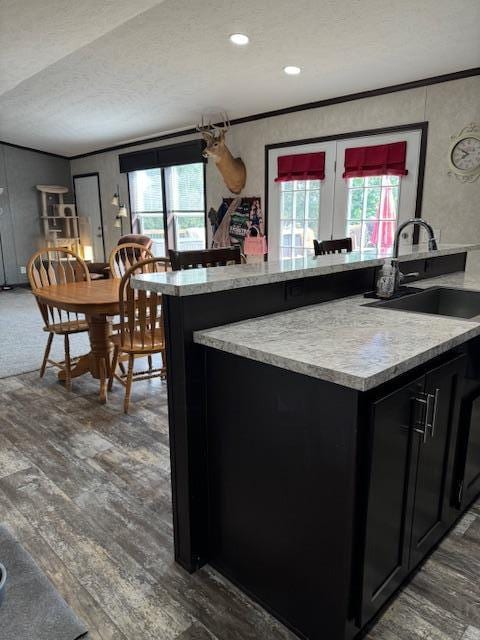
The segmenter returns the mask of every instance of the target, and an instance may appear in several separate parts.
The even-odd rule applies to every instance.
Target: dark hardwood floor
[[[116,388],[106,406],[99,405],[97,384],[86,377],[76,380],[71,395],[56,381],[55,372],[49,371],[42,382],[35,373],[0,380],[0,518],[25,546],[75,611],[83,618],[90,630],[88,640],[293,640],[294,636],[208,566],[191,576],[174,563],[170,499],[166,385],[159,382],[138,383],[134,386],[130,416],[122,414],[123,389]],[[475,505],[388,610],[369,635],[370,640],[480,640],[480,505]]]

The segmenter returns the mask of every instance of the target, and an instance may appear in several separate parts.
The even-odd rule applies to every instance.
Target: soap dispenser
[[[396,280],[396,266],[393,260],[385,260],[377,280],[376,289],[376,293],[379,298],[384,298],[386,299],[391,298],[395,290]]]

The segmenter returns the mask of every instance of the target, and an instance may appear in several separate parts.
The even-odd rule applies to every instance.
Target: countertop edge
[[[337,264],[324,264],[296,269],[291,271],[242,275],[211,282],[181,284],[151,280],[149,275],[135,276],[132,280],[132,288],[150,291],[154,291],[161,294],[180,297],[213,293],[235,289],[271,284],[309,277],[313,277],[348,271],[358,270],[382,265],[387,257],[374,257],[354,262]],[[399,258],[400,262],[438,257],[466,253],[480,249],[480,244],[472,243],[459,246],[441,248],[436,251],[423,250],[416,253],[403,254]],[[169,273],[160,275],[168,277]]]
[[[413,356],[369,377],[363,377],[317,365],[308,364],[292,359],[277,355],[273,356],[261,350],[233,344],[211,336],[200,331],[194,332],[194,342],[203,346],[273,366],[279,368],[343,386],[363,392],[371,390],[391,380],[468,341],[480,335],[480,324],[474,324],[471,329],[460,335],[449,339],[443,343]]]

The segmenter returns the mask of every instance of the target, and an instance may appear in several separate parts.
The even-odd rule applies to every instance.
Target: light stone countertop
[[[360,296],[347,298],[288,311],[194,333],[194,341],[203,345],[358,390],[367,391],[475,337],[480,335],[480,316],[469,320],[364,306],[373,301]],[[480,271],[466,271],[412,283],[416,287],[446,286],[480,291]]]
[[[175,296],[195,295],[285,281],[377,266],[381,265],[389,254],[366,252],[353,252],[290,260],[263,262],[255,264],[237,265],[140,275],[133,278],[133,288]],[[429,251],[426,245],[422,244],[400,250],[399,260],[401,261],[456,254],[480,248],[480,244],[440,244],[437,251]]]

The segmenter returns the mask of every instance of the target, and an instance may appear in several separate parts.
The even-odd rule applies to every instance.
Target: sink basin
[[[373,303],[369,306],[413,312],[455,317],[467,319],[480,315],[480,292],[459,289],[438,287],[434,287],[424,290],[420,290],[416,293],[412,293],[403,297],[391,300],[384,300]]]

